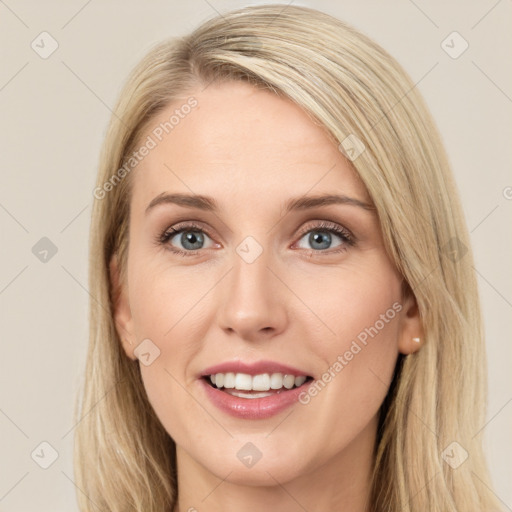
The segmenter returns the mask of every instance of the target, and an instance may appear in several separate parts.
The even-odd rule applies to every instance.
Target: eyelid
[[[162,244],[166,244],[175,236],[181,232],[188,231],[199,231],[205,233],[214,243],[218,245],[214,240],[214,237],[210,234],[209,229],[204,226],[203,223],[196,221],[183,221],[173,225],[166,228],[158,237],[158,238]],[[186,251],[192,254],[202,249],[195,251]]]
[[[354,242],[358,240],[356,238],[351,231],[342,225],[335,222],[320,219],[316,219],[308,222],[299,232],[297,236],[301,237],[311,231],[324,229],[342,233],[349,239]],[[309,222],[315,222],[318,224],[309,225]]]
[[[209,230],[203,223],[199,221],[192,220],[190,221],[181,221],[168,227],[162,232],[162,236],[169,234],[174,235],[181,230],[188,230],[192,231],[194,230],[201,231],[207,234],[211,239],[212,237],[210,234]]]

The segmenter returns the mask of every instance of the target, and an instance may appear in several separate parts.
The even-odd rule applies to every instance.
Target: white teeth
[[[268,391],[270,388],[270,376],[267,374],[260,374],[262,375],[257,375],[252,378],[252,389],[258,391]]]
[[[237,373],[235,377],[235,388],[239,390],[252,390],[252,378],[250,375],[241,373]],[[223,375],[221,374],[217,374],[216,378],[216,382],[219,375]],[[223,387],[221,386],[223,385],[219,386],[217,387]]]
[[[304,376],[298,376],[300,377],[295,377],[295,381],[294,383],[296,387],[298,387],[302,385],[306,380],[306,377]]]
[[[275,373],[271,375],[270,381],[270,385],[271,389],[281,389],[283,386],[283,374],[279,373]]]
[[[235,387],[235,374],[233,373],[228,373],[224,374],[224,388],[228,388],[231,389]]]
[[[218,373],[214,375],[210,375],[210,380],[217,388],[234,389],[241,391],[258,391],[263,392],[271,390],[280,390],[283,388],[290,389],[301,386],[306,380],[307,376],[296,376],[287,374],[277,373],[270,374],[266,373],[253,376],[242,373],[229,373]],[[245,397],[258,398],[264,396],[269,396],[273,393],[241,393],[231,392],[232,395]]]
[[[295,381],[295,377],[292,375],[285,375],[283,379],[283,384],[287,389],[291,389],[294,385]]]

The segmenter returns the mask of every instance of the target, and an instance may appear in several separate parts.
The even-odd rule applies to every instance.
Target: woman
[[[123,90],[105,142],[96,189],[91,231],[91,333],[83,401],[76,418],[83,418],[76,434],[75,463],[81,510],[187,511],[273,510],[438,511],[500,510],[489,481],[478,430],[485,420],[485,350],[469,238],[447,158],[425,103],[405,72],[381,47],[343,22],[310,8],[269,5],[242,9],[214,18],[186,37],[158,44],[139,64]]]

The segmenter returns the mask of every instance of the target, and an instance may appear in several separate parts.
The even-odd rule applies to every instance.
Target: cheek
[[[201,299],[205,292],[205,279],[196,271],[190,267],[180,268],[170,268],[160,262],[166,259],[159,257],[152,260],[148,258],[133,259],[133,272],[131,277],[130,296],[131,311],[138,338],[152,337],[151,335],[165,343],[170,343],[178,330],[186,323],[191,315],[195,315],[201,308]],[[144,269],[141,273],[140,269]]]
[[[310,317],[322,325],[323,336],[315,341],[315,347],[322,347],[322,351],[330,358],[338,351],[348,349],[352,340],[359,339],[363,342],[369,337],[368,328],[376,338],[375,326],[383,345],[391,338],[395,342],[398,326],[398,314],[401,309],[401,281],[400,277],[384,256],[379,252],[365,259],[364,265],[359,261],[336,268],[323,269],[312,278],[307,280],[295,280],[294,289],[309,307],[311,313]]]
[[[192,397],[191,393],[183,386],[183,380],[173,368],[169,368],[161,356],[151,366],[145,367],[141,364],[141,374],[146,394],[153,410],[164,428],[174,441],[180,444],[187,444],[191,428],[190,419],[194,419],[201,423],[207,423],[210,419],[205,412]],[[199,442],[196,432],[195,441]]]
[[[134,258],[132,279],[130,289],[130,301],[135,334],[139,344],[143,340],[151,340],[149,352],[154,352],[156,356],[149,366],[140,363],[141,374],[149,400],[158,417],[173,437],[180,438],[180,432],[186,431],[182,419],[188,417],[199,417],[203,412],[191,398],[189,392],[184,389],[195,379],[187,370],[190,366],[190,362],[203,349],[204,332],[208,323],[205,318],[208,301],[203,299],[204,293],[214,284],[208,284],[204,277],[189,268],[163,269],[149,261],[145,263]],[[143,268],[145,272],[136,272],[137,268]],[[181,411],[178,416],[173,411]]]
[[[336,273],[331,272],[330,279],[317,279],[315,288],[302,288],[302,296],[309,294],[309,304],[315,304],[314,314],[324,322],[324,336],[317,338],[312,349],[324,362],[324,373],[317,378],[317,385],[309,389],[309,393],[303,396],[303,404],[314,409],[313,416],[345,432],[359,432],[377,412],[385,396],[392,377],[398,355],[398,338],[401,312],[403,307],[401,303],[400,278],[386,261],[378,260],[373,265],[345,267]]]

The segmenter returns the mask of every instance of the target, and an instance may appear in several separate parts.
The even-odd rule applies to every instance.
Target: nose
[[[250,263],[246,261],[235,252],[233,259],[233,267],[223,281],[221,288],[220,306],[217,313],[220,327],[231,336],[235,334],[241,339],[249,341],[256,341],[270,339],[283,332],[286,328],[288,322],[286,292],[286,288],[276,275],[276,271],[269,267],[270,261],[265,250],[256,260]]]

